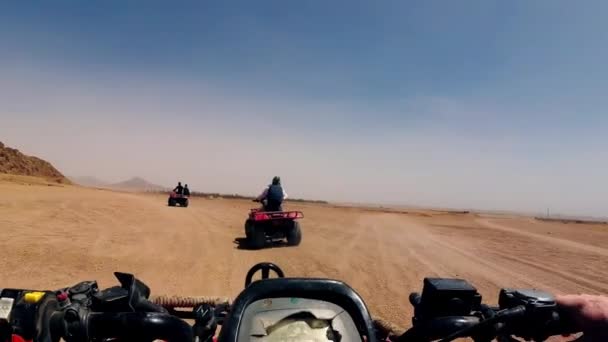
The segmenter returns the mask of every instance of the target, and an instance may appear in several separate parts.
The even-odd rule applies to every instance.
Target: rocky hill
[[[0,144],[0,173],[4,173],[8,174],[38,177],[58,183],[69,184],[70,182],[66,177],[48,162],[42,159],[32,156],[28,156],[20,152],[19,150],[5,146],[1,141]]]

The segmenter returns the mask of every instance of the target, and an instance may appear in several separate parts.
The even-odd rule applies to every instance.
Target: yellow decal
[[[26,303],[33,304],[37,303],[44,297],[45,293],[45,292],[29,292],[25,294],[24,298]]]

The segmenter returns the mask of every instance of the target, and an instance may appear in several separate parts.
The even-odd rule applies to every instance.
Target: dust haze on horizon
[[[77,6],[59,1],[55,6],[14,3],[0,5],[0,142],[47,160],[68,176],[93,176],[112,183],[136,176],[167,187],[179,180],[200,191],[248,194],[258,193],[274,175],[280,175],[290,196],[334,201],[536,212],[546,211],[575,215],[608,216],[608,113],[608,70],[604,65],[608,55],[608,24],[602,17],[608,4],[591,1],[585,7],[564,1],[513,2],[475,1],[447,4],[424,1],[369,3],[333,2],[242,4],[237,6],[192,2],[176,5],[153,3],[143,9],[116,1]]]

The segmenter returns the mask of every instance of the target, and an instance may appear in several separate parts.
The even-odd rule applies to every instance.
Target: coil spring
[[[214,306],[223,305],[229,305],[230,303],[229,299],[225,298],[217,297],[202,297],[180,296],[157,296],[150,299],[152,303],[159,305],[168,309],[179,308],[193,308],[197,306],[202,304],[206,304]]]

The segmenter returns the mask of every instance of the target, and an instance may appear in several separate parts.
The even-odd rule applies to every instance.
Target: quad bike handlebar
[[[347,285],[338,281],[323,279],[285,278],[282,270],[274,264],[260,262],[248,272],[244,290],[232,304],[227,299],[202,297],[150,297],[150,289],[131,274],[115,273],[121,285],[101,290],[94,281],[87,281],[56,291],[33,291],[17,289],[0,290],[0,342],[15,341],[15,335],[26,341],[55,342],[62,338],[67,342],[118,341],[136,340],[146,342],[158,339],[170,342],[204,342],[214,340],[217,327],[222,326],[218,341],[238,341],[242,335],[238,330],[247,325],[248,311],[259,301],[273,303],[270,299],[281,298],[306,298],[330,302],[339,306],[351,317],[356,328],[355,335],[367,341],[450,341],[462,337],[470,337],[477,341],[514,341],[513,336],[541,342],[550,336],[577,332],[571,320],[560,312],[552,295],[541,291],[505,289],[500,290],[498,306],[483,305],[481,296],[472,285],[461,279],[425,278],[422,293],[412,293],[409,299],[414,308],[411,328],[401,333],[390,323],[372,320],[361,298]],[[254,282],[253,277],[260,270],[263,278]],[[271,270],[276,274],[277,279],[270,279]],[[187,324],[184,319],[194,320],[194,325]],[[337,336],[347,333],[342,330]]]

